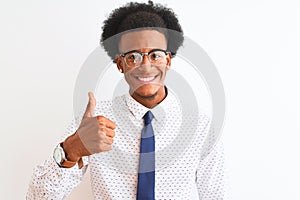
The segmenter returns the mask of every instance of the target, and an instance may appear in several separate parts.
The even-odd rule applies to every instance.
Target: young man
[[[205,158],[201,158],[201,147],[209,129],[209,118],[205,115],[200,115],[197,124],[197,134],[190,146],[185,150],[182,156],[174,155],[174,162],[162,166],[163,161],[169,159],[167,155],[175,154],[180,147],[176,146],[172,147],[172,142],[176,138],[182,121],[182,115],[180,104],[175,97],[164,84],[165,77],[171,65],[171,58],[183,42],[182,30],[173,11],[160,5],[154,5],[150,0],[149,3],[130,3],[113,11],[109,18],[104,22],[102,38],[101,42],[110,57],[114,60],[120,73],[124,73],[125,78],[129,86],[129,93],[116,98],[111,101],[97,102],[93,94],[89,93],[89,102],[83,116],[74,121],[69,130],[69,136],[55,148],[53,157],[35,169],[27,196],[28,199],[63,199],[79,184],[86,169],[90,167],[92,185],[95,199],[137,199],[141,200],[160,199],[191,199],[191,193],[193,185],[197,186],[199,199],[224,199],[223,151],[219,143]],[[171,30],[180,33],[173,36]],[[169,154],[159,153],[169,150]],[[115,38],[109,42],[105,42],[111,38]]]

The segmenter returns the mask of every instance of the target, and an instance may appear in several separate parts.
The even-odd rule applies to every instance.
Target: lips
[[[134,76],[135,78],[136,79],[140,81],[141,82],[151,82],[155,80],[159,75],[151,75],[149,76]]]

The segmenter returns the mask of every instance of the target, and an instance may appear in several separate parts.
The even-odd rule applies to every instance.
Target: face
[[[160,64],[155,64],[151,63],[145,54],[142,58],[140,67],[131,67],[125,62],[125,58],[117,55],[117,65],[119,69],[121,69],[130,88],[130,93],[133,98],[142,100],[165,98],[160,96],[165,95],[164,88],[164,82],[167,71],[170,65],[171,61],[170,53],[168,53]],[[136,31],[123,34],[121,37],[119,45],[119,49],[121,53],[125,53],[133,50],[137,50],[141,52],[145,53],[149,52],[154,49],[158,49],[167,50],[167,42],[164,34],[155,30],[142,30],[140,31]],[[150,56],[150,60],[154,56]]]

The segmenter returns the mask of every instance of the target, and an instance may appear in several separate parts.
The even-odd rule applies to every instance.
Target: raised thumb
[[[83,116],[83,118],[92,117],[94,116],[94,112],[96,105],[96,100],[92,92],[88,92],[89,101],[87,105],[87,107]]]

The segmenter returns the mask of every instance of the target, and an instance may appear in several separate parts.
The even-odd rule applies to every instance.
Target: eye
[[[159,51],[154,51],[156,52],[152,52],[150,55],[150,59],[153,60],[159,60],[163,57],[163,53]]]
[[[127,54],[126,56],[126,60],[129,62],[138,62],[139,61],[141,56],[139,54],[135,53],[130,53],[132,54]]]

